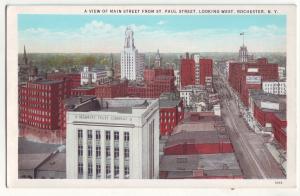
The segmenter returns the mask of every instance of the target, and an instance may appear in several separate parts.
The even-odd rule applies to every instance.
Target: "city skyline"
[[[22,14],[18,16],[19,44],[19,52],[23,52],[23,45],[30,45],[30,52],[35,53],[117,53],[123,49],[123,40],[125,28],[129,26],[133,29],[136,44],[140,52],[153,52],[159,49],[163,53],[171,52],[182,53],[187,51],[192,52],[235,52],[242,44],[242,39],[239,32],[245,32],[245,42],[250,52],[285,52],[286,40],[286,16],[239,16],[235,15],[227,16],[209,16],[205,15],[193,16],[121,16],[114,15],[110,16],[62,15],[38,15]]]

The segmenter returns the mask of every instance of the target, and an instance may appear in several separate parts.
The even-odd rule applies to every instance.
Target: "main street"
[[[228,133],[234,147],[237,158],[239,160],[240,166],[243,171],[245,178],[254,179],[269,178],[276,179],[281,178],[285,178],[280,166],[275,160],[265,145],[265,144],[271,136],[261,134],[257,134],[249,128],[244,120],[241,116],[236,101],[232,98],[231,94],[230,89],[227,82],[222,78],[220,72],[214,68],[215,74],[215,88],[220,95],[221,103],[221,110],[222,116],[228,129]]]

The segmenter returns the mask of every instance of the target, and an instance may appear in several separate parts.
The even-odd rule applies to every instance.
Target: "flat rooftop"
[[[182,99],[173,100],[165,99],[161,99],[160,98],[159,103],[160,108],[172,108],[178,106],[181,100]]]
[[[276,95],[264,92],[265,91],[259,90],[249,90],[250,95],[253,100],[256,101],[266,101],[278,103],[285,103],[286,101],[286,96],[280,95]]]
[[[49,153],[53,152],[58,149],[61,145],[57,144],[50,144],[40,143],[29,141],[23,138],[20,138],[19,136],[18,143],[18,153],[21,154],[38,154]]]
[[[209,154],[187,155],[166,155],[162,156],[160,163],[160,171],[169,172],[167,178],[176,178],[193,177],[193,172],[199,170],[203,170],[206,176],[242,176],[242,173],[234,153],[221,153],[217,154]]]
[[[55,84],[63,82],[63,80],[35,80],[37,81],[33,81],[30,83],[37,84]]]
[[[173,133],[178,133],[182,131],[191,132],[198,131],[214,131],[218,130],[223,127],[225,127],[225,125],[221,117],[212,115],[210,114],[203,114],[199,113],[198,118],[198,119],[193,120],[191,116],[194,114],[189,113],[185,113],[185,116],[183,121],[175,127]]]
[[[86,97],[85,105],[82,100],[82,104],[76,109],[72,110],[74,111],[83,112],[96,111],[109,112],[128,113],[128,114],[132,113],[132,109],[135,108],[143,108],[145,109],[156,100],[154,99],[130,98],[111,98],[95,99],[95,96],[91,98],[91,95],[89,99],[88,96],[81,96],[83,100],[83,97]],[[77,97],[70,100],[73,104],[79,103],[77,102],[81,100]]]
[[[96,96],[92,95],[85,95],[83,96],[73,96],[66,99],[64,99],[64,104],[68,106],[69,106],[73,105],[76,106],[80,104],[84,103],[90,100],[96,99]]]
[[[88,90],[96,88],[93,86],[80,86],[72,89],[73,90]]]
[[[18,160],[19,170],[22,169],[24,170],[29,169],[33,169],[40,165],[50,154],[51,153],[38,153],[34,154],[19,154],[18,156]]]
[[[38,168],[39,170],[50,171],[58,171],[65,172],[66,170],[66,153],[62,152],[60,152],[54,155],[46,161]]]
[[[218,143],[221,141],[225,143],[231,143],[228,135],[226,131],[183,131],[178,133],[170,135],[165,146],[168,147],[180,144],[197,144],[214,143]]]

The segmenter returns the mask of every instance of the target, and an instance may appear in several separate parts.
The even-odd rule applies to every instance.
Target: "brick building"
[[[208,76],[208,78],[212,78],[213,70],[212,65],[213,67],[213,61],[212,59],[202,58],[201,59],[199,55],[193,55],[190,58],[188,53],[186,53],[186,57],[181,59],[180,65],[180,69],[181,87],[187,86],[190,85],[205,85],[207,80],[206,80]]]
[[[206,77],[207,77],[211,78],[213,74],[213,67],[212,69],[213,64],[213,60],[212,59],[208,59],[204,58],[206,59],[202,58],[204,59],[200,59],[200,85],[205,85],[206,83]]]
[[[97,97],[98,98],[108,98],[123,97],[127,97],[128,95],[128,81],[126,80],[116,80],[109,83],[95,86],[95,94]]]
[[[91,95],[95,95],[95,87],[93,86],[81,86],[71,89],[71,96],[76,96]]]
[[[168,155],[193,154],[205,154],[226,153],[230,153],[234,152],[230,139],[225,128],[224,123],[220,116],[216,116],[211,112],[202,112],[198,113],[194,112],[192,113],[185,113],[185,117],[183,121],[175,128],[172,134],[168,139],[164,149],[164,154]]]
[[[170,135],[173,131],[173,130],[184,117],[184,112],[183,101],[181,98],[175,97],[175,94],[171,93],[164,93],[160,98],[159,102],[160,120],[160,135]]]
[[[176,88],[175,87],[174,80],[175,82],[174,70],[170,68],[156,68],[152,69],[145,69],[144,74],[144,83],[138,82],[130,82],[128,88],[128,96],[134,97],[149,98],[159,98],[162,93],[169,92],[174,92]]]
[[[157,68],[157,67],[152,69],[150,68],[146,68],[144,71],[144,78],[145,82],[149,82],[154,81],[156,77],[164,75],[165,76],[174,76],[174,70],[171,68]]]
[[[59,128],[59,106],[63,99],[67,97],[67,93],[66,93],[69,88],[68,83],[63,80],[56,81],[42,80],[40,81],[27,82],[25,85],[20,86],[19,93],[19,103],[20,107],[19,116],[19,122],[25,125],[29,125],[37,128],[54,130]]]
[[[282,147],[286,150],[286,142],[287,138],[286,131],[287,124],[286,113],[286,97],[282,96],[265,93],[263,91],[259,91],[251,90],[249,99],[250,111],[253,115],[257,122],[263,127],[272,128],[273,133],[275,138]]]
[[[244,105],[248,106],[249,90],[250,89],[261,89],[262,87],[262,82],[265,81],[278,80],[278,64],[269,64],[266,58],[262,58],[258,59],[254,62],[243,63],[239,62],[233,62],[229,64],[229,76],[228,78],[229,82],[233,89],[239,93],[242,101],[243,101]]]
[[[50,80],[62,80],[66,79],[70,80],[70,89],[75,88],[79,86],[80,86],[81,77],[80,73],[72,72],[74,73],[64,73],[59,72],[55,73],[47,73],[47,79]]]

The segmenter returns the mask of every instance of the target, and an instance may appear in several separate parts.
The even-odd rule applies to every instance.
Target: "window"
[[[96,175],[97,177],[101,177],[101,165],[100,164],[96,164]]]
[[[84,146],[80,145],[78,147],[78,155],[79,157],[83,155],[83,147]]]
[[[89,145],[88,148],[88,157],[92,157],[92,146]]]
[[[96,131],[96,140],[100,140],[101,138],[101,136],[100,131]]]
[[[88,130],[88,139],[91,140],[92,138],[92,130]]]
[[[129,170],[129,166],[125,166],[124,170],[125,176],[126,177],[128,177],[130,172]]]
[[[119,166],[114,166],[114,174],[115,176],[113,177],[118,178],[119,176]]]
[[[106,132],[106,141],[110,141],[110,131],[106,131],[105,134]]]
[[[100,146],[96,146],[96,158],[100,158],[101,156],[101,147]]]
[[[78,130],[78,139],[82,139],[83,135],[82,130]]]
[[[124,141],[127,142],[129,141],[129,132],[125,132],[124,135]]]
[[[124,149],[124,154],[125,158],[129,158],[129,149],[127,148]]]
[[[117,141],[119,140],[119,132],[114,132],[114,140]]]
[[[82,175],[83,173],[83,163],[78,163],[78,175]]]
[[[91,176],[93,175],[93,172],[92,163],[88,163],[88,176],[92,177]]]
[[[110,170],[110,165],[106,165],[106,177],[110,177],[111,169]]]
[[[106,147],[106,157],[110,157],[111,156],[110,151],[110,147]]]
[[[119,158],[119,148],[114,148],[114,156],[115,158]]]

